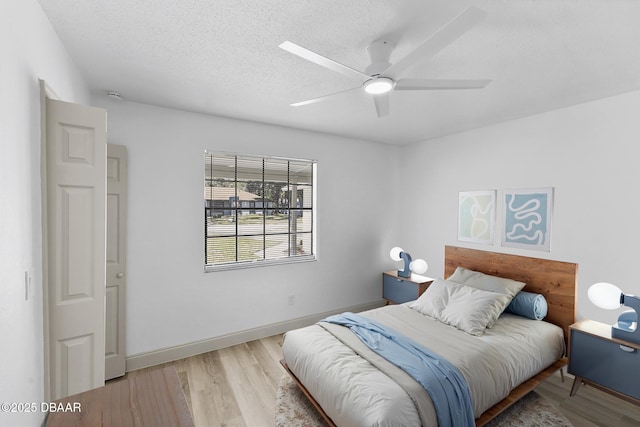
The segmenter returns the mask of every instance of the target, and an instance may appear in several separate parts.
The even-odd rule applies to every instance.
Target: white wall
[[[407,247],[415,248],[414,256],[425,257],[430,264],[429,275],[443,276],[443,246],[449,244],[579,263],[578,318],[588,318],[611,323],[622,310],[606,311],[593,306],[587,298],[587,289],[593,282],[606,281],[616,284],[627,293],[640,295],[640,282],[635,276],[635,267],[639,257],[640,229],[637,225],[640,211],[638,149],[640,138],[640,91],[618,96],[404,147],[401,151],[401,177],[408,185],[407,193],[418,197],[407,198],[404,204],[401,239]],[[503,189],[554,187],[555,194],[550,253],[500,248],[501,234],[497,233],[495,246],[465,244],[457,241],[457,220],[458,192],[463,191],[496,189],[499,197]],[[497,217],[499,225],[502,206],[498,203]]]
[[[94,103],[107,109],[109,142],[127,146],[129,154],[129,183],[127,303],[127,352],[130,356],[220,336],[309,315],[381,300],[381,272],[394,266],[388,258],[388,251],[397,234],[394,229],[393,177],[397,168],[395,147],[242,121],[221,118],[126,102],[119,103],[103,98],[95,98]],[[318,261],[314,262],[208,273],[203,273],[203,153],[205,149],[243,153],[313,159],[318,160]],[[296,305],[287,306],[287,297],[296,294]]]
[[[0,295],[0,335],[3,349],[0,353],[0,402],[42,402],[44,398],[42,288],[42,246],[40,186],[40,149],[41,145],[39,79],[46,80],[62,99],[81,103],[89,101],[89,94],[85,82],[72,62],[36,0],[1,1],[0,4],[0,118]],[[39,425],[44,417],[42,413],[24,414],[8,414],[0,411],[0,425],[25,426]],[[25,301],[25,271],[31,276],[31,291]]]
[[[462,245],[579,263],[578,317],[613,322],[618,312],[605,312],[589,304],[585,293],[589,285],[598,281],[612,281],[629,293],[640,293],[629,266],[635,262],[634,243],[640,240],[640,232],[631,226],[631,216],[640,206],[633,194],[640,174],[635,168],[631,149],[640,132],[634,113],[640,106],[640,93],[636,92],[400,148],[258,124],[99,98],[94,103],[108,109],[110,142],[126,145],[130,154],[127,355],[135,355],[348,306],[375,301],[380,298],[380,271],[394,267],[387,255],[390,246],[399,245],[430,263],[429,276],[443,275],[443,247],[447,244],[457,245],[457,192],[471,190],[555,187],[551,253],[500,248],[498,233],[495,246]],[[319,163],[319,262],[313,263],[202,274],[201,156],[204,149],[318,159]],[[297,296],[296,306],[286,306],[289,293]]]

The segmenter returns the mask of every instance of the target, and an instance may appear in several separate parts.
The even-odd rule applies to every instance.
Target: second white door
[[[126,340],[125,335],[126,319],[125,312],[126,290],[126,223],[127,201],[127,148],[121,145],[108,144],[106,172],[107,184],[107,216],[106,269],[106,312],[105,345],[105,379],[107,380],[125,375],[126,366],[125,351]]]

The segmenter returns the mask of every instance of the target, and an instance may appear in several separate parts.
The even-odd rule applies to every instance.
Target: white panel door
[[[47,256],[49,371],[50,399],[57,399],[104,385],[105,323],[105,213],[106,187],[105,183],[106,143],[106,112],[101,109],[47,99],[46,107],[47,131],[46,145],[47,233]]]
[[[126,222],[127,200],[127,156],[126,147],[120,145],[108,144],[106,173],[107,181],[107,230],[106,253],[106,304],[105,379],[107,380],[124,375],[126,370],[125,347],[125,306],[126,284]]]

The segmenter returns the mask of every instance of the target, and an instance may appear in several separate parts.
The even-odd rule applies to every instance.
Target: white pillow
[[[453,274],[448,279],[448,280],[478,289],[508,295],[509,299],[501,310],[501,313],[505,310],[513,298],[525,287],[525,283],[514,280],[486,274],[461,267],[457,267]],[[495,322],[495,320],[487,324],[490,329]]]
[[[409,307],[470,334],[478,336],[483,334],[488,324],[494,322],[511,299],[506,295],[493,292],[484,291],[464,285],[438,278],[429,287],[417,300],[409,303]]]
[[[409,307],[423,314],[437,319],[439,318],[439,314],[445,307],[448,302],[451,290],[449,289],[449,285],[458,285],[454,283],[449,283],[445,280],[440,278],[436,278],[419,298],[409,303]]]
[[[447,279],[454,282],[463,284],[482,290],[504,294],[508,295],[512,298],[522,290],[526,284],[515,280],[494,276],[471,270],[461,267],[457,267],[453,274]]]
[[[483,334],[486,328],[493,324],[503,311],[505,306],[509,304],[510,298],[506,295],[493,292],[479,290],[465,285],[461,285],[456,289],[457,291],[452,294],[448,304],[440,314],[440,320],[472,335],[478,336]]]

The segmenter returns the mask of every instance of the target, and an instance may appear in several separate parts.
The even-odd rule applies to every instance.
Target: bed
[[[544,295],[549,309],[543,322],[504,313],[480,335],[474,335],[436,320],[415,309],[418,302],[388,306],[360,313],[364,317],[388,326],[438,353],[454,365],[465,378],[471,393],[475,425],[482,426],[499,414],[568,362],[565,356],[569,327],[575,320],[575,293],[577,278],[577,264],[449,246],[445,246],[445,277],[449,278],[459,268],[526,283],[522,291]],[[283,365],[330,426],[403,425],[438,425],[434,405],[428,393],[413,378],[366,347],[349,329],[330,323],[321,323],[286,333],[283,344]],[[504,350],[513,347],[513,354]]]

